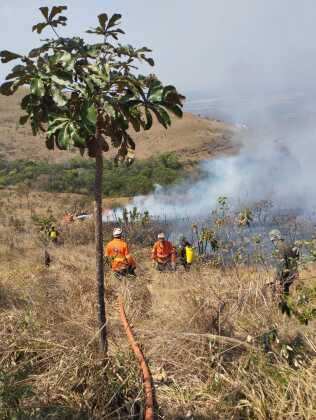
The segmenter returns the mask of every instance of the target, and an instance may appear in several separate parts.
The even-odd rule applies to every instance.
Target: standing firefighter
[[[298,269],[299,251],[297,247],[293,244],[289,244],[285,242],[281,235],[280,231],[275,229],[270,232],[269,235],[270,239],[274,245],[276,252],[277,266],[275,282],[280,287],[283,294],[289,294],[290,287],[296,278],[298,278]]]
[[[122,228],[115,228],[113,232],[113,240],[109,242],[105,248],[105,255],[107,259],[111,264],[112,271],[119,276],[128,276],[126,275],[136,276],[135,272],[136,266],[135,260],[129,253],[128,246],[126,242],[122,238]]]
[[[48,233],[49,239],[55,244],[57,244],[58,240],[59,233],[54,225],[52,225],[49,230]]]
[[[164,233],[159,233],[157,238],[158,240],[154,245],[152,252],[152,260],[156,269],[159,271],[174,271],[176,267],[176,251],[174,247],[171,242],[167,241]]]
[[[192,246],[187,240],[184,236],[181,236],[179,242],[179,246],[177,250],[177,257],[178,255],[180,265],[182,265],[186,271],[190,270],[193,259],[193,250]]]

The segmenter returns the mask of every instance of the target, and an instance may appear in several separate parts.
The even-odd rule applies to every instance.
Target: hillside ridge
[[[136,142],[136,159],[148,159],[161,153],[176,152],[182,162],[188,163],[210,158],[220,154],[232,154],[238,149],[233,139],[238,130],[232,125],[216,120],[201,117],[186,112],[183,119],[174,118],[172,125],[167,131],[156,122],[150,131],[135,133],[131,133]],[[53,153],[48,151],[45,146],[44,136],[33,137],[29,126],[18,126],[18,119],[21,115],[19,104],[25,92],[21,91],[10,97],[0,95],[0,158],[7,160],[23,159],[30,160],[46,160],[51,163],[65,162],[78,154],[76,150],[66,153],[56,149]],[[115,154],[115,150],[110,150],[106,157],[111,157]]]

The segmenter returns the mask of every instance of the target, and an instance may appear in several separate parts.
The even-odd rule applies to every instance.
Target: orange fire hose
[[[135,355],[139,362],[141,369],[142,369],[144,386],[146,402],[144,420],[154,420],[154,403],[152,385],[152,380],[150,372],[143,355],[135,339],[126,317],[123,301],[119,295],[118,299],[120,314],[121,321],[125,330],[129,343]]]

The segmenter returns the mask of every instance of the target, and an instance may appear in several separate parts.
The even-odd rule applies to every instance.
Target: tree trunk
[[[104,279],[104,260],[103,241],[102,218],[102,185],[103,163],[103,156],[100,141],[99,143],[100,133],[97,125],[96,132],[96,155],[95,159],[96,163],[95,184],[95,231],[96,253],[96,278],[98,286],[98,316],[100,332],[99,342],[100,344],[100,351],[106,353],[107,351],[107,336],[106,323]]]

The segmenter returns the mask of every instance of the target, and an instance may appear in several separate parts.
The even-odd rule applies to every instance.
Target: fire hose
[[[123,301],[119,295],[118,299],[120,315],[121,321],[125,330],[127,337],[129,343],[138,361],[143,374],[143,379],[145,395],[145,409],[144,420],[154,420],[154,402],[152,384],[152,378],[149,369],[142,352],[139,347],[135,339],[126,317]]]

